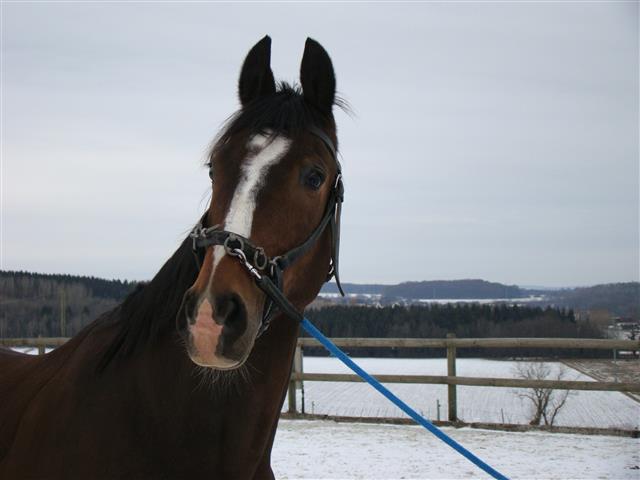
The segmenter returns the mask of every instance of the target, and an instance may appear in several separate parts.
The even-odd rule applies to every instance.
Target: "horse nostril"
[[[236,294],[232,293],[215,296],[215,320],[218,324],[222,324],[226,327],[233,329],[243,330],[246,325],[246,310],[240,297]]]
[[[183,298],[182,303],[179,310],[178,319],[179,324],[183,323],[191,325],[195,322],[197,314],[198,300],[199,295],[189,290],[185,294]]]

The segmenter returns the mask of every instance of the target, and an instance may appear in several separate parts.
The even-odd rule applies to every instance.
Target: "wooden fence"
[[[375,375],[381,383],[444,384],[448,386],[448,421],[457,422],[457,393],[456,389],[457,385],[474,386],[563,389],[568,390],[614,391],[640,393],[640,383],[619,382],[580,381],[495,378],[475,377],[461,377],[456,375],[456,349],[471,348],[542,348],[565,349],[595,349],[612,350],[615,354],[618,350],[633,351],[640,351],[640,340],[581,339],[569,338],[456,338],[454,334],[450,334],[444,339],[397,338],[336,338],[332,339],[337,346],[347,348],[368,347],[391,348],[445,348],[447,353],[447,376],[421,375]],[[363,382],[357,375],[349,374],[305,373],[302,369],[303,347],[316,347],[320,344],[313,338],[299,338],[288,393],[288,413],[297,413],[296,387],[303,381],[354,382]]]
[[[565,349],[590,349],[640,351],[640,340],[579,339],[571,338],[456,338],[454,334],[449,334],[445,339],[393,338],[336,338],[332,339],[337,346],[346,348],[365,347],[394,348],[445,348],[447,352],[447,376],[421,375],[377,375],[376,378],[383,383],[444,384],[448,386],[448,403],[449,421],[457,422],[457,385],[474,386],[563,389],[569,390],[612,391],[640,393],[640,383],[587,381],[549,380],[472,377],[461,377],[456,375],[456,350],[466,348],[542,348]],[[302,369],[303,347],[316,347],[320,344],[314,338],[299,338],[288,392],[288,413],[297,413],[296,396],[296,388],[302,381],[355,382],[363,381],[358,376],[350,374],[306,373]],[[60,346],[69,339],[48,336],[36,338],[16,338],[0,339],[0,345],[11,346],[36,346],[40,354],[44,354],[46,346]]]
[[[0,338],[0,345],[8,347],[37,347],[40,355],[44,354],[47,347],[56,347],[61,345],[68,341],[70,338],[62,337],[37,337],[35,338]]]

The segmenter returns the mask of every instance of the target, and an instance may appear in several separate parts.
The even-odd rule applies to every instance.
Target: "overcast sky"
[[[569,3],[294,4],[40,3],[2,5],[2,269],[148,280],[182,240],[207,205],[209,180],[202,163],[209,144],[224,120],[238,108],[236,86],[240,65],[249,48],[265,34],[272,36],[272,67],[277,78],[296,81],[306,36],[320,41],[333,58],[339,92],[353,105],[355,117],[336,112],[346,185],[341,263],[343,281],[391,283],[408,280],[477,278],[523,285],[581,285],[639,279],[638,2]]]

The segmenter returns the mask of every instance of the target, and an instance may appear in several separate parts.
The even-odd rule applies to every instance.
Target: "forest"
[[[426,306],[392,306],[379,308],[358,306],[333,306],[307,311],[307,317],[328,337],[436,338],[444,338],[450,332],[461,338],[509,337],[602,338],[601,329],[588,321],[577,321],[572,309],[534,307],[500,304],[491,305],[472,303],[460,304],[433,304]],[[534,349],[469,349],[459,350],[459,356],[482,357],[527,356],[565,357],[572,356],[603,356],[601,351]],[[354,348],[347,351],[360,356],[443,357],[444,349],[396,349]],[[321,348],[305,349],[305,354],[318,355],[325,354]]]
[[[0,337],[72,336],[101,314],[119,304],[137,283],[117,280],[106,280],[93,277],[82,277],[67,275],[38,274],[26,272],[0,271]]]

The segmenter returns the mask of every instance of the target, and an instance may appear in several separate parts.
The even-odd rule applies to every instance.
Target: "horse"
[[[300,66],[300,86],[275,81],[270,65],[271,39],[267,35],[251,48],[242,65],[238,86],[240,109],[227,121],[210,152],[211,202],[203,217],[149,283],[139,285],[120,305],[96,319],[63,345],[42,357],[5,352],[0,353],[0,478],[172,479],[183,478],[244,479],[273,479],[270,457],[281,409],[285,396],[300,325],[284,314],[256,282],[261,273],[300,312],[314,299],[325,281],[337,273],[336,194],[341,175],[335,153],[337,138],[333,107],[338,104],[333,63],[322,45],[308,37]],[[143,232],[140,247],[153,240],[153,232]]]

